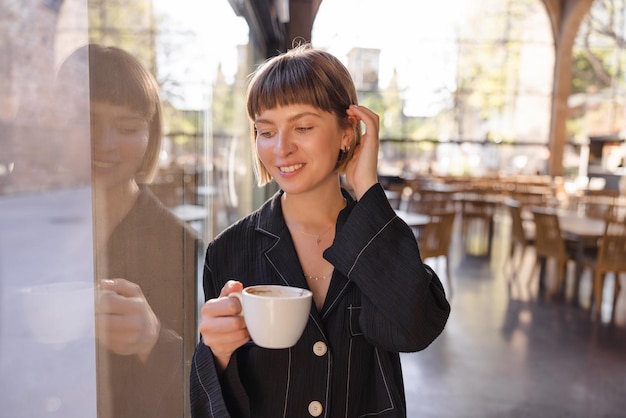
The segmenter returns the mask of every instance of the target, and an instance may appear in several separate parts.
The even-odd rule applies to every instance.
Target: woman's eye
[[[297,127],[296,130],[300,132],[304,132],[312,130],[314,128],[311,126],[307,126],[303,127]]]
[[[117,129],[121,134],[130,135],[134,134],[138,132],[142,129],[142,126],[130,125],[118,125]]]
[[[118,129],[120,133],[128,135],[136,133],[139,129],[132,127],[118,127]]]
[[[116,121],[115,125],[118,132],[122,135],[134,135],[148,129],[148,122],[137,118],[130,118],[132,119]]]
[[[273,136],[273,132],[271,131],[258,131],[258,136],[260,137],[267,138],[271,138]]]

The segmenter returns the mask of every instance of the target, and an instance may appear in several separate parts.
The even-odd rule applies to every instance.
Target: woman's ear
[[[341,142],[341,149],[344,150],[348,150],[353,147],[356,135],[354,129],[350,127],[349,127],[344,130],[344,133]]]
[[[354,116],[348,116],[348,120],[354,130],[356,128],[358,121],[358,119]]]
[[[342,138],[342,142],[341,145],[342,149],[351,148],[354,144],[356,136],[356,128],[358,121],[356,117],[352,116],[347,116],[347,124],[344,129],[344,134]]]

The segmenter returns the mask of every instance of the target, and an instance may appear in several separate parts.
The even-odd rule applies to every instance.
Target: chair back
[[[604,272],[626,272],[626,222],[622,222],[614,220],[609,220],[606,224],[605,231],[600,242],[597,263],[597,268]]]
[[[530,207],[535,223],[535,247],[537,256],[556,258],[562,260],[567,259],[567,255],[564,241],[562,237],[558,215],[550,209],[538,207]]]
[[[441,211],[430,213],[430,221],[424,229],[419,241],[420,247],[420,253],[423,259],[431,257],[448,256],[452,235],[454,221],[456,213],[453,211]]]
[[[586,195],[582,197],[579,204],[584,205],[584,209],[587,216],[600,219],[610,219],[617,218],[617,214],[616,197],[606,193],[602,194],[597,191],[593,194],[592,191],[588,191]]]
[[[495,210],[494,209],[494,204],[490,202],[485,200],[481,200],[480,197],[473,197],[469,199],[463,199],[461,206],[461,213],[463,218],[470,219],[483,219],[487,221],[493,218]]]
[[[449,196],[446,194],[431,190],[415,190],[411,196],[408,210],[420,213],[429,214],[439,212],[446,210],[448,206],[451,202]]]
[[[510,199],[506,199],[504,202],[505,207],[507,207],[511,218],[512,226],[512,239],[513,241],[523,245],[527,244],[530,237],[528,237],[525,229],[522,217],[522,207],[520,202],[516,200]]]

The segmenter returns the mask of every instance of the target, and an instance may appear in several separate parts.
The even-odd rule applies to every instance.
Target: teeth
[[[101,168],[109,168],[115,165],[114,164],[113,162],[100,161],[96,161],[94,160],[92,164],[96,167]]]
[[[279,168],[281,172],[293,172],[299,169],[304,165],[302,164],[296,164],[298,165],[294,165],[285,167],[281,167]]]

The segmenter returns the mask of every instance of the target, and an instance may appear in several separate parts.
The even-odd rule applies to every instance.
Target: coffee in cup
[[[295,345],[301,336],[307,324],[312,302],[312,292],[306,289],[277,285],[258,285],[244,288],[242,292],[231,293],[228,297],[235,297],[240,300],[243,314],[247,328],[254,343],[261,347],[277,349],[286,348]]]

